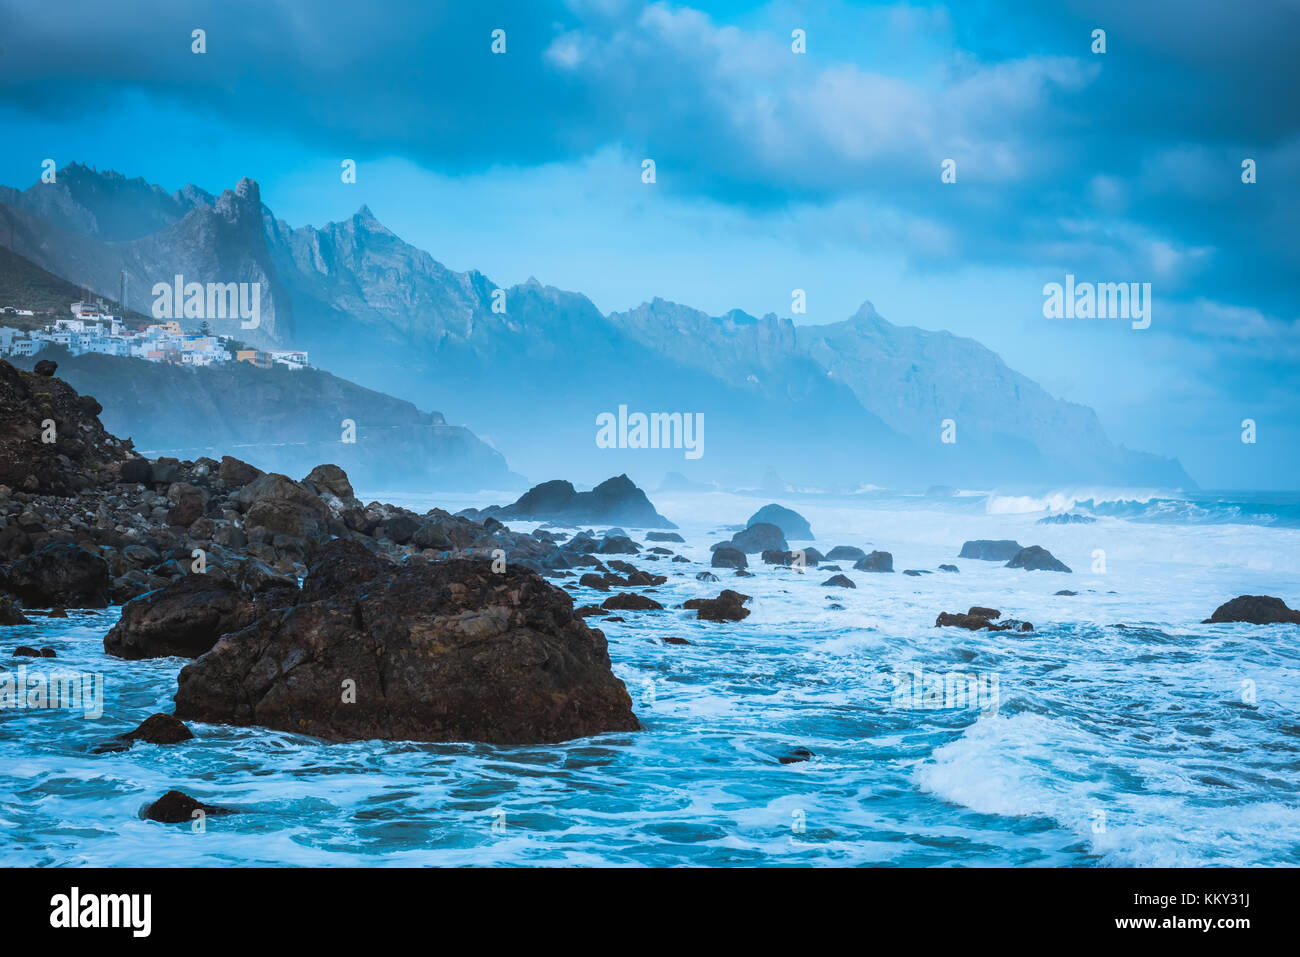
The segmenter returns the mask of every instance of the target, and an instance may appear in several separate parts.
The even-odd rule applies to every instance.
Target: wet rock
[[[125,741],[143,741],[143,742],[162,745],[178,743],[195,738],[193,734],[187,726],[173,715],[157,713],[150,716],[135,729],[120,736]]]
[[[42,656],[38,649],[28,646],[19,646],[15,648],[12,656],[16,657],[37,658]]]
[[[264,609],[229,580],[221,580],[201,574],[184,575],[168,585],[135,598],[123,607],[121,617],[104,639],[105,652],[113,656],[130,660],[163,657],[196,657],[209,651],[223,635],[237,631],[252,623]],[[295,594],[283,591],[281,605],[291,604]]]
[[[1028,570],[1043,570],[1067,573],[1071,573],[1071,569],[1063,563],[1058,560],[1048,551],[1040,546],[1031,546],[1020,550],[1004,567]]]
[[[17,603],[8,598],[0,596],[0,626],[30,624],[31,620],[24,616],[21,609]]]
[[[695,578],[700,581],[705,582],[718,582],[719,578],[713,573],[705,571],[702,571],[696,574]]]
[[[873,551],[869,554],[864,556],[853,565],[855,570],[877,573],[888,573],[894,571],[892,554],[884,551]]]
[[[633,592],[614,594],[601,604],[602,609],[609,611],[617,611],[632,610],[636,611],[657,610],[663,610],[663,605],[645,595]]]
[[[601,540],[596,549],[598,554],[637,554],[641,547],[626,536],[607,536]]]
[[[853,546],[841,546],[833,547],[824,557],[828,561],[858,561],[866,558],[866,553],[860,548]]]
[[[1056,596],[1077,596],[1078,592],[1063,589],[1058,591],[1053,594]]]
[[[1000,611],[974,605],[966,614],[940,613],[936,620],[935,627],[957,627],[969,630],[1012,631],[1026,632],[1033,631],[1033,625],[1027,622],[1011,619],[995,621],[1001,615]]]
[[[960,569],[956,566],[951,564],[939,564],[939,570],[950,573],[959,573]]]
[[[639,728],[625,686],[612,674],[605,637],[574,615],[572,599],[530,570],[509,563],[504,573],[493,573],[491,561],[464,559],[407,563],[371,580],[321,590],[312,584],[319,565],[338,545],[330,541],[312,561],[300,602],[287,612],[266,614],[237,635],[229,636],[180,672],[176,701],[177,718],[241,725],[261,725],[334,740],[480,741],[504,744],[543,743]],[[347,686],[355,693],[344,701]]]
[[[857,588],[853,580],[842,574],[837,574],[821,583],[821,587],[832,587]]]
[[[1064,513],[1045,517],[1038,520],[1036,524],[1043,525],[1093,524],[1098,520],[1094,517],[1071,513]]]
[[[1289,623],[1300,624],[1300,610],[1290,609],[1282,599],[1270,596],[1243,595],[1235,598],[1219,606],[1211,616],[1201,623],[1221,623],[1240,622],[1260,625],[1279,623]]]
[[[768,523],[778,527],[787,540],[810,541],[815,538],[807,520],[794,510],[773,503],[763,506],[748,519],[747,526],[752,526],[759,523]]]
[[[923,575],[933,574],[929,570],[905,569],[902,574],[912,577],[919,577]]]
[[[730,546],[747,554],[753,554],[771,550],[783,551],[789,548],[780,527],[770,523],[756,523],[733,535]]]
[[[693,643],[679,636],[666,636],[661,639],[664,643],[674,645],[689,645]]]
[[[10,565],[7,570],[0,569],[0,591],[13,596],[29,607],[43,607],[56,606],[80,608],[101,608],[107,606],[110,581],[109,567],[103,558],[77,545],[58,543],[48,545]]]
[[[785,765],[809,761],[816,755],[807,748],[798,747],[789,750],[777,757],[780,764]]]
[[[624,474],[601,483],[589,492],[577,492],[571,483],[561,480],[550,481],[534,487],[509,506],[484,508],[481,513],[501,519],[546,520],[597,525],[622,524],[639,528],[673,529],[677,527],[657,512],[642,490]]]
[[[751,596],[741,594],[729,589],[722,591],[718,597],[713,599],[691,599],[683,603],[683,608],[697,611],[697,619],[711,621],[740,621],[752,613],[742,605],[751,600]]]
[[[719,568],[725,568],[742,569],[746,568],[748,563],[744,552],[727,544],[723,544],[714,551],[710,567]]]
[[[1010,540],[971,540],[964,543],[959,554],[958,558],[1005,562],[1013,558],[1022,548],[1018,542]]]
[[[217,816],[239,813],[234,810],[202,803],[178,790],[169,790],[160,798],[146,807],[143,813],[144,819],[164,823],[182,823],[189,822],[201,816],[197,811],[206,816]]]
[[[685,539],[679,534],[675,532],[668,532],[652,531],[647,533],[645,537],[647,541],[684,543]]]

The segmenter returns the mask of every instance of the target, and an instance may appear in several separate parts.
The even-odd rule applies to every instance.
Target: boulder
[[[1270,596],[1243,595],[1235,598],[1219,606],[1209,618],[1201,623],[1218,623],[1241,622],[1260,625],[1264,624],[1285,623],[1300,624],[1300,610],[1290,609],[1282,599]]]
[[[1000,611],[979,606],[972,606],[967,613],[941,613],[937,616],[935,627],[957,627],[969,630],[1010,631],[1019,631],[1024,632],[1033,631],[1033,625],[1027,622],[1011,619],[994,621],[1002,616]]]
[[[299,604],[284,613],[265,614],[237,635],[229,636],[179,673],[175,714],[183,720],[263,726],[335,740],[480,741],[501,744],[551,743],[608,732],[639,729],[626,688],[612,673],[605,637],[574,614],[572,598],[533,572],[512,563],[496,574],[489,560],[459,559],[380,568],[354,551],[341,555],[338,549],[357,544],[334,541],[323,546],[311,562]],[[317,584],[323,563],[335,561],[327,588]],[[353,575],[348,568],[354,557],[364,563]]]
[[[145,484],[151,481],[152,467],[148,459],[141,457],[128,458],[120,464],[118,471],[118,478],[121,483],[132,484]]]
[[[860,548],[853,546],[836,546],[824,557],[828,561],[857,561],[866,557],[866,553]]]
[[[144,819],[164,823],[181,823],[190,822],[201,815],[217,816],[239,813],[230,809],[204,804],[178,790],[169,790],[160,798],[146,807],[143,813]]]
[[[758,523],[769,523],[778,527],[788,540],[814,541],[814,536],[808,521],[794,510],[775,504],[768,504],[761,508],[748,519],[747,526],[752,526]]]
[[[44,359],[36,362],[32,369],[35,375],[43,377],[50,377],[54,376],[57,369],[57,363],[52,360]]]
[[[842,574],[838,574],[821,583],[821,587],[832,587],[857,588],[853,580]]]
[[[746,568],[748,563],[744,552],[727,544],[723,544],[714,551],[710,567],[719,568],[725,568],[742,569]]]
[[[101,608],[107,606],[110,583],[110,571],[107,563],[98,555],[74,544],[56,543],[48,545],[0,570],[0,592],[7,592],[29,607]]]
[[[683,608],[696,611],[698,620],[719,621],[735,621],[742,620],[750,614],[750,610],[743,607],[744,603],[751,601],[751,597],[728,589],[722,591],[718,597],[713,599],[704,598],[687,600],[683,604]]]
[[[264,603],[289,605],[297,595],[287,591],[270,592],[262,604],[245,595],[232,581],[201,574],[186,574],[165,586],[137,597],[123,606],[121,617],[104,638],[104,651],[113,656],[130,660],[164,657],[196,657],[208,651],[223,635],[237,631],[253,622],[264,609]]]
[[[194,735],[187,726],[173,715],[157,713],[150,716],[135,729],[120,736],[125,741],[140,741],[156,744],[173,744],[193,739]]]
[[[1071,569],[1063,563],[1058,560],[1048,551],[1040,546],[1030,546],[1017,552],[1005,567],[1029,570],[1045,570],[1057,572],[1071,573]]]
[[[221,460],[218,470],[218,476],[227,486],[236,487],[244,486],[265,474],[264,472],[248,463],[225,454]]]
[[[607,611],[641,610],[663,610],[663,605],[645,595],[632,592],[615,594],[601,603],[601,608]]]
[[[734,534],[731,541],[733,547],[747,554],[754,554],[769,550],[785,551],[788,546],[781,529],[776,525],[769,523],[756,523]]]
[[[958,558],[1005,562],[1013,558],[1022,548],[1019,543],[1011,540],[971,540],[964,543],[959,554]]]
[[[273,533],[279,533],[301,539],[322,539],[328,537],[329,509],[321,498],[305,486],[277,473],[270,473],[261,476],[241,488],[232,498],[244,510],[246,528],[264,527]]]
[[[664,532],[652,531],[647,533],[645,537],[647,541],[665,542],[684,543],[685,541],[681,535],[675,532]]]
[[[11,599],[0,595],[0,626],[30,624],[31,620],[24,616],[19,605]]]
[[[329,464],[317,465],[304,479],[301,483],[311,488],[319,495],[331,494],[343,501],[355,501],[355,492],[345,471],[337,465]]]
[[[172,504],[166,518],[168,525],[189,526],[204,515],[210,496],[207,491],[192,484],[181,482],[175,482],[170,485],[167,491],[167,498]]]
[[[884,551],[874,551],[854,563],[854,570],[879,573],[894,572],[892,554]]]
[[[639,528],[675,529],[675,525],[657,512],[642,490],[624,474],[601,483],[589,492],[577,492],[571,483],[563,480],[553,480],[534,487],[509,506],[484,509],[481,513],[501,519],[541,520],[598,525],[622,524]]]

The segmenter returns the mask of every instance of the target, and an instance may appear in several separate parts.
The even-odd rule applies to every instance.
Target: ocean
[[[1141,490],[1079,490],[1035,497],[972,492],[937,498],[866,489],[853,496],[785,495],[775,498],[809,519],[823,553],[840,544],[892,552],[895,574],[869,574],[840,563],[857,588],[821,587],[832,571],[767,567],[751,555],[751,577],[699,583],[712,544],[773,498],[725,493],[653,493],[655,507],[680,525],[689,564],[632,560],[670,578],[654,595],[668,611],[620,613],[627,621],[603,624],[615,673],[626,683],[644,729],[542,747],[366,742],[331,744],[278,731],[193,724],[194,741],[101,754],[93,748],[171,705],[181,659],[124,662],[104,655],[102,641],[118,611],[81,612],[0,631],[3,668],[16,645],[52,646],[59,657],[26,662],[30,670],[103,674],[106,706],[100,719],[60,709],[0,709],[0,862],[9,865],[343,866],[430,865],[803,866],[1226,866],[1300,864],[1300,626],[1201,625],[1219,604],[1239,594],[1268,594],[1300,606],[1300,495],[1242,493],[1163,496]],[[956,557],[964,540],[983,538],[1043,545],[1075,573],[1028,572]],[[242,813],[208,819],[202,829],[144,821],[141,808],[172,788]],[[1033,632],[970,632],[933,626],[937,613],[986,604],[1037,626]],[[706,623],[670,606],[723,588],[750,594],[752,615],[739,623]],[[415,497],[364,490],[366,496],[422,509],[508,501],[505,495]],[[1094,524],[1037,525],[1049,506],[1095,516]],[[918,688],[974,687],[976,695],[899,694],[919,678]],[[576,588],[575,604],[597,603],[606,595]]]

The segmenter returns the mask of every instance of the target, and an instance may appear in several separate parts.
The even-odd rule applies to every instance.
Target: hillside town
[[[6,316],[34,318],[34,310],[8,306],[0,307],[0,357],[31,357],[49,345],[61,346],[73,355],[96,353],[186,366],[205,367],[232,361],[245,362],[264,368],[280,365],[293,369],[309,368],[308,352],[298,350],[267,350],[243,348],[230,337],[209,334],[205,323],[196,333],[183,330],[178,320],[133,324],[107,311],[103,302],[78,301],[70,304],[71,317],[57,318],[42,328],[26,329],[3,325]]]

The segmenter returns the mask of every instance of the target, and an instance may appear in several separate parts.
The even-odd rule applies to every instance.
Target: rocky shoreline
[[[540,485],[513,505],[453,514],[358,501],[347,475],[335,465],[319,465],[300,480],[261,471],[235,458],[147,459],[101,427],[98,402],[57,379],[52,363],[31,374],[0,361],[0,480],[0,625],[22,623],[39,609],[123,607],[120,619],[104,638],[105,651],[124,660],[178,656],[194,660],[179,673],[175,716],[158,715],[158,724],[184,720],[275,728],[333,740],[383,739],[544,743],[640,728],[628,691],[612,671],[605,634],[586,620],[623,621],[622,614],[662,612],[653,590],[669,579],[624,560],[688,562],[664,544],[683,541],[676,533],[649,532],[640,543],[620,527],[598,534],[557,520],[602,524],[619,515],[658,528],[673,527],[625,475],[580,494],[566,481]],[[762,565],[840,572],[839,561],[865,572],[893,573],[893,555],[839,544],[826,552],[791,548],[786,536],[811,539],[811,527],[797,512],[770,504],[711,548],[714,572],[752,578],[747,555],[761,555]],[[959,556],[1034,571],[1071,571],[1044,549],[1008,541],[965,542]],[[1221,606],[1207,622],[1300,623],[1300,614],[1269,596],[1242,596]],[[750,596],[724,589],[677,605],[710,622],[737,623],[750,615]],[[991,608],[973,607],[965,614],[940,613],[935,626],[1017,633],[1034,629]],[[576,608],[566,589],[617,590],[600,604]],[[496,515],[554,520],[530,532],[511,531]],[[851,578],[835,573],[822,587],[857,587]],[[699,572],[701,583],[718,582],[716,573]],[[186,739],[169,731],[159,744]],[[140,741],[157,737],[142,725]]]

